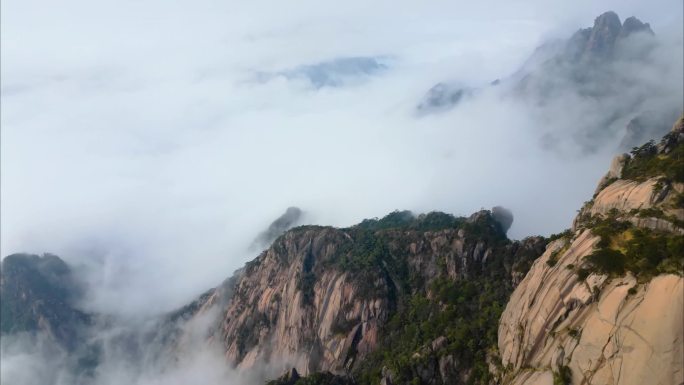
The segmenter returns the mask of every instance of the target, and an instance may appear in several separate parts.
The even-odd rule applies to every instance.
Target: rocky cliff
[[[42,256],[26,254],[14,254],[3,259],[0,271],[0,322],[2,334],[22,332],[43,332],[53,341],[70,350],[74,349],[78,344],[82,327],[90,323],[90,316],[74,308],[73,304],[79,295],[79,291],[69,266],[57,256],[48,254]]]
[[[494,307],[486,320],[495,325],[505,300],[547,243],[540,236],[513,243],[507,239],[501,225],[489,211],[482,211],[468,218],[458,218],[442,213],[432,213],[416,217],[408,212],[395,212],[380,220],[367,220],[356,226],[344,229],[313,226],[298,227],[287,232],[257,258],[246,265],[235,282],[229,298],[219,290],[209,294],[195,310],[200,313],[216,303],[223,302],[217,327],[212,337],[213,342],[221,345],[229,362],[244,370],[266,363],[272,368],[295,368],[299,373],[306,374],[323,371],[367,377],[368,382],[379,381],[384,374],[386,383],[407,383],[416,376],[422,376],[425,383],[459,383],[467,379],[474,362],[472,358],[459,361],[450,353],[467,348],[449,334],[450,328],[437,329],[427,321],[455,307],[456,300],[479,309],[453,285],[457,282],[471,282],[470,293],[478,299],[475,282],[497,283],[494,298],[481,300],[487,305],[497,302],[499,311]],[[407,334],[401,317],[412,317],[416,327],[425,327],[409,346],[394,346],[390,338]],[[436,308],[426,306],[416,315],[413,301],[432,300]],[[495,327],[481,326],[472,330],[474,338],[479,332],[493,334]],[[393,361],[400,353],[419,356],[400,363]],[[397,355],[386,360],[380,355],[381,351],[392,351]],[[370,368],[365,365],[372,361],[378,365]],[[470,319],[473,314],[457,316]]]
[[[610,171],[600,183],[595,197],[582,208],[569,234],[551,243],[513,293],[501,318],[498,341],[503,367],[502,382],[506,384],[684,384],[684,280],[682,276],[684,261],[684,123],[681,117],[670,133],[657,145],[649,143],[614,160]]]

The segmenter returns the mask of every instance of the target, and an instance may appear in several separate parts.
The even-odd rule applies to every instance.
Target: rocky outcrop
[[[674,201],[684,192],[684,183],[669,183],[663,186],[661,178],[655,177],[642,182],[627,180],[617,180],[600,191],[592,202],[583,209],[574,224],[576,229],[580,220],[587,216],[606,216],[613,212],[632,213],[624,217],[636,226],[675,233],[684,234],[684,229],[672,221],[684,221],[684,209],[677,207]],[[653,216],[648,209],[657,208],[659,218]]]
[[[683,279],[684,189],[684,118],[659,144],[649,143],[615,159],[592,199],[581,209],[571,229],[551,242],[538,236],[518,241],[507,240],[505,233],[513,218],[503,207],[480,211],[465,219],[442,213],[416,214],[403,210],[347,228],[303,226],[287,230],[256,258],[224,282],[181,309],[140,326],[126,328],[107,315],[86,315],[71,307],[76,291],[67,265],[55,256],[14,255],[4,259],[0,279],[3,333],[42,331],[66,346],[81,348],[73,357],[74,372],[95,374],[101,361],[114,352],[132,367],[171,367],[182,357],[210,345],[225,355],[226,363],[243,370],[269,368],[268,373],[289,372],[272,385],[311,383],[350,385],[358,382],[388,385],[491,383],[494,373],[501,384],[683,384],[681,364],[684,359],[684,283]],[[101,337],[77,336],[78,326],[87,324]],[[605,251],[603,265],[596,265],[597,251]],[[627,250],[626,241],[639,240]]]
[[[106,314],[85,315],[72,307],[72,283],[68,266],[59,257],[18,255],[4,258],[2,273],[2,312],[3,332],[33,331],[46,333],[69,347],[69,371],[77,377],[92,378],[112,356],[133,368],[151,367],[166,370],[198,349],[215,348],[225,355],[227,365],[272,378],[287,368],[298,375],[282,379],[287,382],[309,381],[340,384],[355,383],[350,375],[367,374],[383,366],[359,369],[381,345],[388,346],[389,333],[402,333],[402,323],[388,326],[388,321],[400,313],[407,314],[413,300],[428,301],[435,315],[447,308],[447,284],[457,282],[482,282],[495,285],[490,299],[448,297],[452,302],[458,300],[474,309],[483,305],[495,313],[487,319],[487,327],[474,323],[472,327],[475,332],[491,335],[503,303],[528,270],[531,262],[543,252],[547,240],[537,236],[514,242],[507,239],[501,222],[508,223],[505,216],[496,220],[491,212],[483,210],[465,219],[442,213],[432,213],[416,216],[409,212],[395,212],[381,219],[371,219],[349,228],[304,226],[291,229],[274,241],[270,247],[216,288],[207,291],[190,304],[163,316],[131,322]],[[459,358],[453,336],[438,328],[432,335],[404,352],[415,357],[405,371],[383,371],[395,385],[408,384],[416,375],[432,385],[468,383],[474,362]],[[429,320],[430,313],[420,313],[420,323]],[[471,293],[477,284],[469,284]]]
[[[464,99],[472,95],[473,91],[469,88],[444,82],[440,82],[429,89],[417,107],[417,112],[423,114],[442,111],[446,110],[456,105]]]
[[[647,174],[637,180],[621,179],[622,168],[633,159],[621,157],[608,174],[611,183],[603,186],[593,200],[584,206],[575,221],[572,235],[552,242],[514,292],[502,316],[499,328],[498,344],[504,369],[501,380],[505,384],[545,384],[560,383],[608,385],[645,384],[678,385],[684,383],[684,282],[680,266],[678,274],[662,274],[646,280],[638,279],[631,272],[618,276],[595,272],[580,277],[577,269],[585,264],[585,258],[597,249],[603,238],[592,232],[592,219],[611,217],[630,222],[635,226],[655,230],[661,234],[684,234],[680,221],[684,216],[680,200],[684,185],[678,181]],[[665,149],[683,145],[676,139],[659,147],[656,156],[665,157]],[[663,142],[680,137],[676,126]]]
[[[615,45],[616,40],[620,34],[622,27],[620,20],[617,14],[613,12],[607,12],[595,18],[594,26],[589,31],[589,33],[582,33],[583,36],[587,34],[587,39],[582,51],[583,57],[604,57],[611,54]]]
[[[623,168],[626,162],[629,158],[629,154],[622,154],[614,157],[611,162],[609,170],[602,178],[599,182],[596,188],[594,195],[596,195],[604,189],[608,185],[616,180],[621,178]]]
[[[605,276],[593,275],[579,282],[571,266],[580,264],[582,258],[590,253],[598,239],[585,229],[571,244],[561,240],[549,246],[548,250],[533,266],[530,272],[512,296],[502,318],[499,331],[499,346],[503,365],[510,369],[506,384],[551,384],[550,378],[560,365],[570,367],[573,384],[680,384],[683,379],[680,367],[684,358],[682,325],[684,282],[680,276],[672,275],[658,276],[646,285],[638,285],[632,276],[610,280]],[[552,268],[547,264],[551,255],[564,247],[568,248]],[[548,372],[542,381],[537,372]]]
[[[90,322],[90,316],[75,308],[74,304],[80,294],[79,288],[71,274],[71,270],[65,262],[55,255],[47,254],[42,256],[26,254],[14,254],[3,259],[0,271],[1,330],[3,334],[20,332],[43,333],[62,347],[72,350],[78,345],[82,328]]]
[[[622,92],[611,83],[622,78],[623,74],[612,65],[617,62],[624,61],[648,65],[643,57],[632,57],[630,51],[635,50],[642,56],[646,56],[657,43],[655,36],[648,25],[633,17],[628,18],[623,25],[616,13],[609,11],[597,17],[592,27],[578,30],[562,46],[549,54],[547,58],[535,60],[536,65],[520,70],[515,88],[516,96],[531,97],[541,102],[541,98],[565,94],[569,91],[574,91],[583,96],[613,96]],[[655,116],[663,120],[662,114],[652,111],[643,111],[640,119],[646,121]],[[632,40],[635,35],[641,36],[644,41],[636,42]],[[665,131],[659,131],[658,136],[663,135]]]
[[[303,211],[297,207],[288,207],[284,213],[270,224],[268,228],[261,232],[252,242],[251,249],[254,250],[267,247],[279,236],[291,228],[301,223],[303,215]]]
[[[574,60],[601,60],[611,58],[614,54],[617,47],[622,40],[636,33],[644,33],[651,36],[654,35],[648,23],[644,23],[635,17],[628,17],[622,24],[618,15],[615,12],[609,11],[600,15],[595,19],[593,27],[580,30],[571,38],[566,52],[569,53]]]
[[[370,220],[348,229],[313,226],[298,227],[287,232],[257,258],[244,267],[228,295],[225,288],[209,292],[187,311],[197,315],[219,303],[219,320],[210,340],[222,347],[229,362],[241,369],[248,369],[266,363],[274,370],[284,370],[293,367],[303,375],[324,371],[339,374],[349,373],[380,345],[386,323],[402,304],[403,299],[417,293],[426,293],[433,282],[440,279],[456,281],[486,274],[489,261],[501,261],[506,268],[507,284],[511,288],[521,280],[530,264],[543,250],[546,242],[541,238],[530,238],[520,242],[511,242],[506,239],[501,227],[488,211],[482,211],[465,220],[436,212],[417,218],[399,211],[381,220]],[[448,357],[436,357],[433,383],[440,384],[455,376],[458,364]],[[439,349],[440,341],[432,344]]]
[[[244,277],[236,286],[233,300],[225,311],[220,327],[220,337],[225,345],[227,358],[242,368],[249,368],[258,363],[280,360],[287,365],[292,365],[305,374],[322,370],[340,371],[353,362],[352,349],[364,355],[377,345],[378,328],[387,318],[391,306],[389,302],[390,282],[380,276],[374,276],[370,285],[376,292],[372,294],[363,291],[366,285],[359,285],[351,274],[324,265],[333,263],[337,252],[348,240],[344,233],[330,228],[311,228],[288,233],[255,261],[246,267]]]

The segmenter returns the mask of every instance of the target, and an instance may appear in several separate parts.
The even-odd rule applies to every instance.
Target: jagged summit
[[[538,76],[534,72],[540,72],[545,76],[544,72],[549,70],[542,67],[565,65],[575,66],[590,63],[595,64],[603,62],[611,62],[619,51],[623,42],[627,42],[628,38],[636,34],[643,34],[651,37],[655,36],[648,23],[644,23],[634,16],[629,17],[622,22],[617,14],[611,10],[596,17],[592,27],[580,29],[565,41],[552,41],[544,43],[536,50],[512,79],[496,80],[489,86],[497,86],[512,81],[522,83],[517,86],[519,92],[527,87],[526,75]],[[454,84],[445,81],[437,84],[428,90],[422,101],[417,105],[417,111],[422,114],[447,110],[468,98],[476,95],[478,90],[461,84]],[[638,47],[639,52],[645,50],[648,46]],[[632,43],[625,43],[628,47]]]
[[[643,32],[651,35],[655,35],[651,28],[649,23],[644,23],[636,17],[632,16],[624,20],[621,31],[620,37],[625,37],[633,33]]]
[[[609,11],[599,16],[595,19],[593,27],[587,30],[583,30],[579,32],[582,37],[587,37],[583,52],[583,56],[605,57],[612,53],[617,38],[620,34],[622,27],[619,17],[616,13]]]
[[[646,33],[653,36],[654,34],[648,23],[644,23],[635,17],[629,17],[622,24],[618,15],[614,11],[609,11],[602,14],[595,19],[593,27],[579,30],[570,38],[567,49],[568,57],[574,60],[595,60],[608,59],[612,58],[619,42],[635,33]]]
[[[446,111],[462,103],[477,102],[478,98],[493,94],[508,102],[522,105],[537,122],[548,122],[536,132],[541,147],[551,150],[570,145],[580,153],[592,153],[608,146],[614,146],[616,135],[625,135],[619,151],[627,149],[623,146],[638,145],[645,140],[660,138],[667,130],[670,121],[678,116],[681,106],[681,92],[672,89],[666,79],[681,71],[665,55],[674,48],[668,41],[655,35],[650,25],[633,16],[621,21],[616,12],[608,11],[596,17],[592,26],[578,30],[568,38],[548,41],[541,44],[515,72],[487,85],[463,84],[464,80],[442,81],[428,89],[416,106],[416,115],[421,116]],[[559,119],[560,111],[574,111],[580,119]]]

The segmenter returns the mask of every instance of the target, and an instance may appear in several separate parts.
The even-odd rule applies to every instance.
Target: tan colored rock
[[[246,265],[230,289],[223,288],[206,295],[194,316],[214,311],[218,314],[216,325],[209,340],[223,351],[228,362],[240,369],[252,369],[266,362],[276,374],[293,367],[302,375],[318,371],[328,371],[338,374],[346,373],[376,348],[381,339],[382,328],[398,306],[396,299],[405,288],[388,270],[376,265],[362,272],[341,266],[340,261],[353,246],[355,232],[327,227],[308,226],[287,232],[257,258]],[[462,229],[448,229],[433,231],[396,229],[383,231],[383,238],[390,253],[405,258],[412,278],[421,283],[410,289],[430,294],[428,289],[435,279],[467,279],[492,253],[493,246]],[[519,276],[516,263],[529,263],[530,256],[541,253],[545,244],[544,239],[532,237],[519,242],[510,242],[506,247],[496,242],[497,256],[506,259],[511,272],[509,285],[514,285]],[[421,368],[421,377],[459,378],[468,375],[455,370],[459,363],[453,357]],[[448,340],[442,336],[424,348],[439,350],[448,344]],[[480,211],[478,219],[488,214]]]
[[[588,215],[593,216],[600,215],[604,216],[615,210],[620,213],[622,218],[632,222],[635,226],[654,230],[671,232],[684,235],[684,228],[677,226],[671,219],[641,216],[630,214],[631,210],[643,210],[657,207],[662,210],[664,215],[673,217],[679,220],[684,220],[684,209],[678,208],[674,202],[678,195],[684,193],[684,183],[672,183],[656,188],[660,178],[652,178],[643,182],[639,182],[627,180],[618,180],[609,185],[599,192],[591,205],[583,210],[572,225],[576,229],[580,227],[581,218]]]
[[[614,157],[611,162],[609,170],[602,178],[598,184],[595,193],[596,194],[602,190],[605,186],[608,183],[612,180],[621,178],[623,169],[626,162],[629,158],[629,154],[621,154]]]
[[[535,262],[527,275],[513,293],[500,321],[498,343],[503,365],[512,367],[512,373],[507,374],[504,383],[521,385],[552,384],[552,371],[559,371],[562,364],[571,370],[573,384],[599,385],[679,385],[684,384],[684,278],[678,275],[660,275],[644,285],[638,286],[635,278],[630,275],[621,278],[609,279],[605,276],[591,275],[581,282],[577,281],[576,275],[569,265],[580,266],[583,258],[592,252],[599,239],[588,230],[578,230],[568,246],[562,239],[549,244],[545,253]],[[616,210],[618,216],[639,226],[682,234],[682,230],[669,221],[661,218],[644,218],[635,216],[633,211],[656,207],[668,215],[679,216],[670,204],[672,197],[683,188],[679,183],[658,191],[653,190],[658,178],[654,178],[643,182],[616,180],[598,193],[592,205],[583,209],[578,218],[584,215],[600,216]],[[547,262],[554,253],[557,261],[552,267]],[[636,294],[629,294],[630,288],[636,288]]]
[[[655,199],[654,187],[657,182],[657,178],[653,178],[641,183],[628,180],[618,180],[607,186],[597,195],[589,212],[594,215],[599,214],[606,214],[613,209],[624,212],[628,212],[633,209],[644,209],[652,207]]]
[[[553,385],[553,373],[549,370],[527,370],[520,373],[511,383],[511,385]]]

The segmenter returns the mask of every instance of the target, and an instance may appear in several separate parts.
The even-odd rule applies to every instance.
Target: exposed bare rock
[[[684,228],[672,222],[675,220],[684,221],[684,209],[678,207],[675,202],[684,190],[684,183],[664,183],[658,176],[642,182],[621,179],[615,181],[602,189],[591,202],[582,209],[573,224],[573,229],[576,230],[581,227],[582,222],[585,218],[595,216],[604,216],[614,212],[623,213],[622,217],[639,227],[684,234]],[[662,212],[662,218],[643,216],[640,212],[654,208]]]
[[[562,365],[569,366],[573,375],[573,383],[602,384],[679,384],[684,380],[680,367],[683,359],[683,307],[684,282],[680,276],[670,275],[657,277],[647,285],[638,288],[636,294],[629,296],[629,288],[637,287],[634,278],[629,277],[608,281],[602,276],[591,276],[580,283],[568,265],[580,263],[580,259],[589,253],[598,240],[587,229],[573,241],[554,267],[549,267],[546,262],[551,254],[563,246],[558,243],[551,245],[547,251],[533,266],[530,272],[514,293],[502,317],[499,332],[499,347],[504,367],[510,364],[517,377],[524,378],[524,368],[531,367],[548,372]],[[536,375],[527,379],[510,383],[530,384],[539,383]]]
[[[350,372],[377,348],[383,337],[383,327],[401,304],[401,298],[408,298],[416,293],[427,294],[432,283],[439,279],[456,281],[489,274],[486,267],[497,260],[497,273],[506,279],[501,284],[512,288],[519,282],[533,260],[542,253],[546,243],[542,237],[532,237],[519,242],[508,241],[500,226],[489,211],[481,211],[468,218],[456,218],[440,212],[417,216],[404,212],[395,212],[380,220],[367,220],[352,228],[338,229],[330,227],[306,226],[292,229],[276,240],[271,247],[245,266],[233,283],[209,292],[190,309],[197,314],[219,307],[219,321],[210,340],[221,346],[229,363],[241,369],[249,369],[267,362],[273,371],[281,371],[293,367],[302,375],[326,371],[340,375]],[[416,354],[425,357],[425,363],[414,367],[415,374],[431,384],[462,383],[469,373],[459,369],[461,364],[454,358],[441,353],[450,343],[445,337],[439,337]],[[395,382],[387,369],[382,381],[387,384]]]
[[[650,37],[655,36],[648,23],[644,23],[635,17],[628,17],[622,24],[618,15],[614,12],[608,11],[595,18],[594,23],[592,27],[578,30],[571,38],[568,43],[565,54],[567,58],[574,60],[589,61],[593,61],[611,59],[614,55],[619,44],[634,34],[644,34]]]
[[[333,261],[337,247],[345,243],[345,234],[336,230],[315,228],[299,232],[286,234],[274,247],[269,249],[245,269],[245,277],[236,286],[234,299],[226,310],[221,326],[220,334],[226,349],[227,358],[242,368],[248,368],[261,361],[269,362],[277,358],[305,374],[321,370],[341,371],[353,358],[346,355],[351,349],[365,354],[376,346],[378,324],[386,319],[389,306],[387,302],[388,283],[379,278],[370,285],[378,291],[378,295],[366,295],[349,274],[335,269],[324,269],[322,265]]]
[[[623,275],[605,275],[594,271],[580,279],[576,269],[585,263],[584,259],[598,248],[602,237],[592,234],[591,221],[595,218],[618,218],[638,226],[674,236],[684,234],[679,222],[684,214],[676,201],[684,190],[684,184],[659,176],[644,177],[639,180],[618,179],[624,176],[621,171],[626,159],[615,160],[607,176],[617,179],[602,187],[594,199],[583,207],[574,223],[574,235],[550,243],[545,253],[535,262],[527,275],[517,287],[503,313],[499,327],[498,342],[503,367],[509,369],[503,376],[503,384],[553,384],[569,369],[572,384],[618,385],[647,384],[678,385],[684,383],[684,282],[681,270],[677,274],[663,273],[645,281],[629,272]],[[678,135],[677,127],[662,142],[670,141],[652,156],[666,156],[665,147],[674,148],[679,141],[671,135]]]
[[[634,209],[644,209],[652,207],[657,195],[654,191],[654,187],[658,182],[657,178],[653,178],[641,183],[629,180],[618,180],[604,188],[597,196],[589,210],[590,215],[602,214],[606,214],[611,210],[615,210],[628,212]]]
[[[615,12],[610,11],[598,16],[595,20],[594,25],[589,35],[584,49],[585,57],[605,57],[611,55],[616,41],[621,31],[621,23],[619,17]]]

